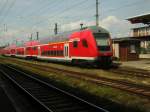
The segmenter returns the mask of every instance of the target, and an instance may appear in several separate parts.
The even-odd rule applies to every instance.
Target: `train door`
[[[69,57],[69,44],[68,43],[64,45],[64,55],[65,59],[68,59]]]
[[[41,54],[41,49],[39,45],[38,47],[38,56],[42,55]]]
[[[23,54],[25,57],[26,53],[26,48],[24,46],[23,50]]]

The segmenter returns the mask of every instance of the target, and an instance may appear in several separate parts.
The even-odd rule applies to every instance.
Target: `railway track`
[[[18,87],[31,97],[36,102],[46,110],[43,112],[108,112],[108,111],[104,109],[86,101],[80,98],[62,90],[54,86],[40,80],[32,76],[31,75],[19,70],[7,65],[0,65],[1,70],[0,71],[0,72]]]
[[[51,72],[58,74],[62,73],[68,76],[73,77],[79,79],[85,80],[99,85],[103,85],[108,86],[119,89],[125,91],[136,94],[137,95],[142,96],[146,98],[150,99],[150,87],[141,85],[139,85],[127,82],[121,81],[115,79],[111,79],[102,77],[89,74],[85,73],[87,74],[84,73],[72,71],[61,69],[53,67],[47,67],[43,65],[39,66],[38,66],[35,64],[33,64],[32,67],[37,69],[40,70],[44,71]],[[25,66],[27,66],[26,64]]]
[[[130,68],[116,68],[118,69],[114,68],[116,69],[111,69],[107,70],[107,72],[116,73],[114,74],[124,75],[133,76],[141,78],[150,78],[150,71],[146,70],[137,69],[133,68],[134,69]],[[18,61],[22,63],[23,63],[22,61],[15,59],[9,59],[7,60],[18,62]],[[25,62],[24,60],[24,63],[29,63],[30,62]],[[47,67],[46,64],[45,67]],[[31,63],[34,64],[36,63]],[[44,66],[43,64],[42,66]]]
[[[146,97],[144,98],[150,99],[150,88],[149,86],[139,85],[131,83],[125,81],[121,81],[116,79],[112,79],[99,76],[93,75],[95,74],[90,74],[78,72],[67,70],[62,69],[54,67],[46,66],[47,65],[42,65],[38,66],[40,65],[34,63],[30,63],[32,67],[38,70],[45,71],[58,74],[62,74],[62,73],[68,76],[79,79],[88,81],[89,82],[94,83],[98,85],[103,85],[119,89],[130,93],[135,94],[139,96]],[[28,66],[30,64],[27,62],[18,62],[24,66]]]
[[[126,68],[120,68],[116,69],[111,69],[108,71],[119,74],[120,75],[127,75],[139,77],[144,78],[150,78],[150,72],[145,70],[136,69]]]

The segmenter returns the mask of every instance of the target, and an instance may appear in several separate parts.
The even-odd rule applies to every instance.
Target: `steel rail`
[[[119,89],[125,91],[129,92],[130,93],[138,95],[143,97],[146,98],[150,99],[150,87],[148,86],[140,85],[127,82],[114,79],[107,78],[99,76],[97,76],[90,74],[78,72],[67,70],[62,69],[53,67],[46,66],[44,65],[40,65],[40,66],[36,64],[30,63],[31,64],[33,68],[44,71],[51,72],[58,74],[59,72],[59,74],[63,72],[65,75],[73,77],[79,79],[85,80],[99,85],[100,84],[107,86],[108,86]],[[27,63],[21,63],[24,64],[26,67],[27,65]]]
[[[41,65],[33,63],[25,62],[18,62],[25,66],[28,66],[26,65],[31,64],[32,67],[39,70],[50,72],[57,73],[55,74],[62,73],[62,71],[66,75],[76,78],[84,80],[86,80],[93,83],[100,84],[107,86],[108,86],[122,90],[134,94],[150,99],[150,87],[148,86],[140,85],[131,83],[124,81],[122,81],[114,79],[107,78],[99,76],[95,76],[94,74],[90,74],[78,72],[67,70],[62,69],[54,67],[47,66],[45,65]]]
[[[8,69],[10,73],[11,70],[11,74],[13,70],[15,73],[16,74],[21,74],[19,75],[14,75],[21,78],[24,80],[23,77],[28,77],[29,80],[35,80],[32,82],[37,82],[39,84],[40,82],[40,86],[43,85],[49,88],[51,88],[60,92],[61,94],[66,95],[66,99],[69,95],[69,98],[73,99],[80,104],[80,102],[83,106],[83,104],[87,105],[84,107],[89,107],[87,108],[86,109],[82,107],[82,108],[80,106],[79,111],[80,109],[80,107],[83,112],[85,112],[83,111],[88,112],[88,111],[90,112],[90,108],[91,109],[93,109],[98,112],[108,112],[108,111],[100,107],[93,104],[78,97],[65,91],[55,87],[56,86],[50,85],[50,84],[40,80],[41,79],[38,79],[32,76],[31,75],[24,72],[16,69],[10,66],[6,66],[2,68],[5,69],[3,72],[1,69],[1,72],[5,75],[17,85],[21,88],[28,94],[33,98],[44,107],[49,111],[51,112],[55,112],[54,111],[50,109],[46,106],[45,105],[45,104],[35,97],[30,93],[26,90],[28,89],[23,88],[22,85],[17,82],[18,80],[17,81],[16,76],[15,78],[13,73],[13,75],[9,75],[8,77],[8,71],[7,71]],[[30,81],[29,85],[32,85],[30,83],[33,81]],[[30,89],[33,89],[35,88],[33,88],[30,86]],[[25,82],[21,82],[22,84]],[[79,110],[75,111],[75,112],[79,112],[77,111]],[[27,88],[29,88],[28,86]],[[6,68],[7,67],[7,70]]]

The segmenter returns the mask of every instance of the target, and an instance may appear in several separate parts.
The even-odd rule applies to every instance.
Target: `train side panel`
[[[97,54],[96,42],[95,41],[93,37],[92,36],[92,32],[89,30],[83,30],[85,31],[77,32],[71,35],[72,44],[71,42],[70,46],[70,50],[71,54],[70,54],[72,59],[75,60],[94,60],[96,58]]]

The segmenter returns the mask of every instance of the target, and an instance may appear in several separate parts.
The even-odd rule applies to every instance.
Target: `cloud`
[[[116,37],[122,37],[129,36],[130,29],[132,26],[128,21],[124,20],[122,20],[114,16],[109,16],[105,18],[101,21],[99,21],[100,25],[101,26],[107,29],[111,34],[113,38]],[[75,29],[80,28],[80,23],[82,23],[85,25],[83,26],[88,26],[95,25],[95,21],[75,21],[77,22],[73,22],[66,24],[65,24],[61,27],[62,31],[66,31]]]
[[[120,19],[114,16],[108,16],[108,17],[104,19],[100,22],[101,26],[102,26],[110,31],[113,37],[123,37],[131,35],[130,34],[130,30],[132,27],[132,26],[128,21]]]
[[[32,26],[32,28],[24,27],[18,29],[18,27],[14,28],[15,29],[10,29],[6,32],[1,33],[2,37],[0,37],[1,41],[5,38],[7,42],[13,42],[16,38],[19,42],[20,41],[24,40],[25,41],[29,40],[31,33],[33,34],[33,38],[36,38],[36,31],[39,31],[40,38],[45,37],[49,35],[53,34],[53,29],[50,29],[44,26],[40,27],[36,26]],[[132,26],[128,21],[120,19],[114,16],[109,16],[98,22],[101,24],[99,25],[105,28],[111,33],[111,37],[113,38],[118,37],[124,37],[129,36],[129,33]],[[60,29],[59,27],[59,32],[69,31],[72,30],[80,28],[80,24],[82,23],[85,25],[83,26],[88,26],[95,25],[95,21],[87,21],[85,20],[81,21],[82,20],[78,21],[71,22],[67,24],[61,25]]]

